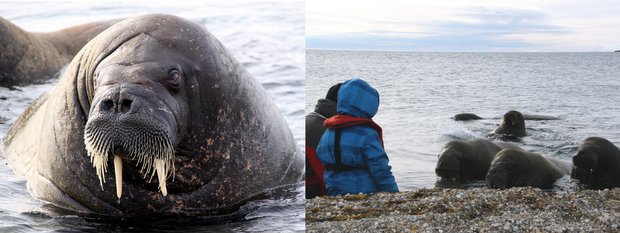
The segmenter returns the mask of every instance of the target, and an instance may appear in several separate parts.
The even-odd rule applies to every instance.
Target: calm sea
[[[437,180],[434,170],[440,149],[450,140],[461,139],[484,138],[499,125],[500,119],[490,119],[468,122],[455,122],[449,118],[457,113],[471,112],[487,118],[498,118],[511,109],[527,114],[540,114],[560,117],[555,121],[526,121],[527,135],[518,145],[528,150],[569,161],[584,138],[591,136],[602,136],[620,146],[620,53],[450,53],[338,51],[306,50],[306,112],[313,111],[317,98],[323,98],[331,85],[355,77],[364,79],[377,89],[381,95],[379,111],[374,119],[383,127],[386,150],[397,182],[401,190],[409,190],[426,187],[434,187]],[[571,182],[566,176],[565,181]]]
[[[205,25],[264,86],[274,99],[288,122],[301,150],[304,143],[304,52],[305,7],[303,2],[237,1],[217,1],[204,2],[168,1],[62,2],[0,2],[0,16],[8,19],[26,30],[39,32],[56,30],[62,28],[92,21],[125,17],[149,13],[164,13],[177,15]],[[111,223],[84,219],[71,215],[60,215],[48,212],[44,204],[32,198],[27,192],[25,180],[15,176],[4,160],[0,160],[0,232],[79,232],[83,231],[122,232],[197,232],[214,231],[221,232],[244,231],[301,231],[305,230],[303,184],[299,184],[295,187],[274,198],[249,203],[246,207],[255,210],[241,220],[227,223],[215,223],[198,219],[170,219],[163,221],[142,223],[118,222]],[[51,80],[49,83],[29,86],[13,90],[0,87],[0,138],[3,138],[10,126],[19,115],[36,97],[53,86],[57,80]]]

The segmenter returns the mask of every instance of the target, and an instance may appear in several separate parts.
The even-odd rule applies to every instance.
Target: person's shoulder
[[[368,125],[354,125],[346,128],[350,128],[350,131],[355,133],[361,136],[369,136],[378,135],[378,133],[375,129]]]
[[[319,113],[315,112],[311,112],[309,113],[305,116],[306,120],[312,119],[312,120],[316,119],[320,119],[323,120],[327,119],[327,118]]]

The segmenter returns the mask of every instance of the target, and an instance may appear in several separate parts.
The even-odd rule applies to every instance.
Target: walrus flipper
[[[43,122],[51,119],[45,119],[45,110],[47,107],[47,101],[49,96],[49,92],[46,92],[36,99],[32,104],[13,125],[12,129],[8,132],[3,144],[3,155],[7,161],[11,166],[17,175],[28,177],[37,173],[36,169],[39,158],[39,148],[40,144],[37,140],[33,140],[32,132],[37,132],[41,133],[44,126]],[[14,146],[13,141],[19,142],[19,146]]]

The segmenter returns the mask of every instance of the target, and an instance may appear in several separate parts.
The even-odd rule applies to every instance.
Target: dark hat
[[[342,84],[343,83],[339,83],[337,84],[336,84],[329,89],[325,98],[332,101],[337,102],[338,97],[338,93],[339,89]]]

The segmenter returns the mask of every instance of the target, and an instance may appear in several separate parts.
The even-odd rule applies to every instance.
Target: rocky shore
[[[533,188],[515,188],[503,190],[495,190],[484,188],[462,189],[447,189],[436,188],[394,193],[381,193],[370,195],[363,194],[316,198],[306,201],[306,232],[618,232],[620,228],[620,189],[597,191],[593,190],[575,191],[544,191]]]

